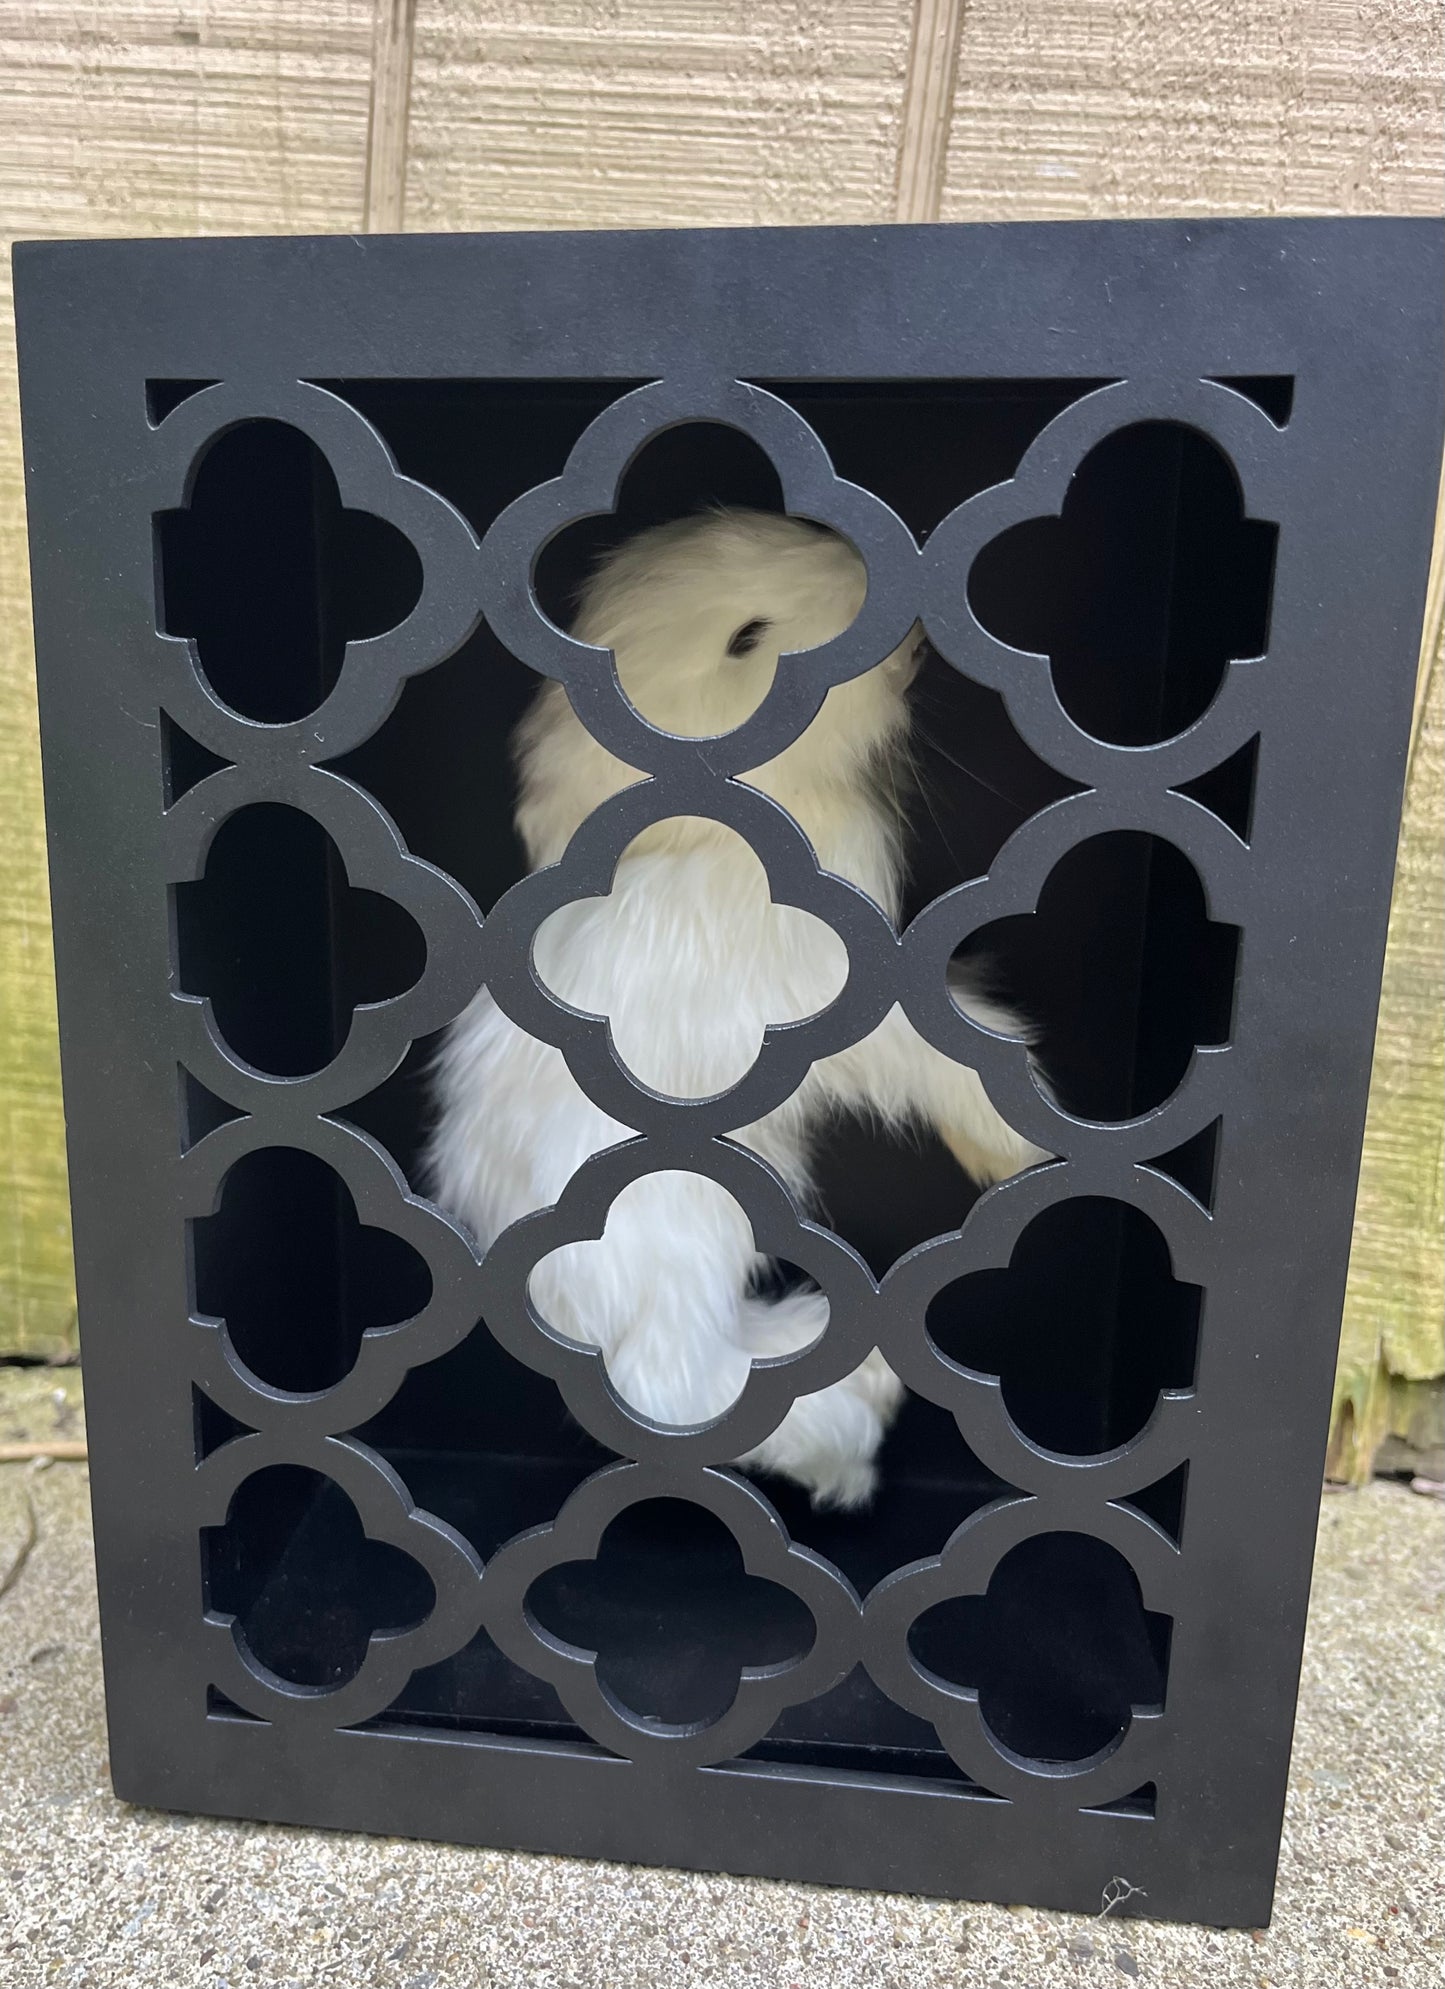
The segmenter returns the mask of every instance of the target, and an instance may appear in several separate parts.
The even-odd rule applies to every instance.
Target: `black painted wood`
[[[113,1776],[122,1796],[161,1806],[1097,1910],[1116,1877],[1133,1888],[1120,1910],[1248,1925],[1269,1915],[1441,442],[1441,228],[1387,220],[21,246],[16,275],[47,807]],[[851,978],[823,1017],[768,1038],[755,1069],[723,1098],[680,1104],[639,1091],[594,1023],[560,1010],[528,970],[530,936],[557,902],[600,890],[639,825],[672,812],[716,814],[750,838],[774,886],[846,937]],[[665,739],[630,711],[606,661],[560,633],[585,564],[622,532],[713,500],[785,507],[844,531],[868,562],[868,601],[849,632],[786,668],[755,718],[722,741]],[[546,1332],[524,1296],[532,1263],[599,1226],[626,1181],[658,1166],[712,1172],[747,1209],[761,1247],[828,1290],[832,1321],[818,1348],[763,1370],[714,1426],[662,1433],[617,1402],[595,1356]],[[556,1209],[514,1227],[486,1255],[413,1189],[430,1044],[482,981],[640,1139],[585,1165]],[[726,1139],[899,1001],[932,1042],[978,1067],[1004,1115],[1061,1159],[974,1199],[944,1156],[843,1127],[823,1164],[827,1220],[803,1217],[761,1163]],[[918,619],[926,628],[911,891],[903,931],[816,864],[789,818],[728,778],[779,751],[835,683],[876,663]],[[750,1484],[726,1463],[877,1343],[910,1385],[871,1514],[817,1516],[791,1487]],[[651,778],[592,817],[556,871],[526,878],[513,834],[506,737],[539,674],[561,678],[593,733]],[[947,1000],[948,960],[976,946],[1041,1025],[1057,1097]]]

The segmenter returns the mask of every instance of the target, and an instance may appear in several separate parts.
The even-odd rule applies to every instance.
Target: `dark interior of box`
[[[1274,532],[1243,516],[1233,469],[1203,435],[1166,423],[1145,423],[1101,443],[1077,471],[1061,517],[1018,525],[984,550],[967,582],[975,615],[1012,646],[1049,654],[1060,701],[1095,736],[1133,747],[1174,734],[1207,710],[1230,659],[1266,649]],[[203,459],[189,508],[157,520],[162,625],[191,638],[217,695],[260,722],[302,716],[336,679],[346,641],[393,627],[417,598],[417,556],[388,524],[340,508],[332,475],[306,438],[273,422],[230,430]],[[1173,846],[1122,832],[1084,842],[1057,865],[1034,911],[1000,921],[965,949],[1038,1028],[1041,1059],[1064,1106],[1090,1120],[1128,1119],[1168,1098],[1197,1046],[1228,1040],[1238,934],[1209,918],[1200,879]],[[1161,1391],[1191,1385],[1202,1293],[1174,1278],[1164,1238],[1143,1215],[1114,1201],[1082,1196],[1037,1218],[1006,1269],[974,1274],[938,1294],[928,1327],[951,1360],[1001,1379],[1008,1413],[1040,1445],[1081,1456],[1118,1446],[1144,1427]],[[222,826],[201,880],[175,891],[179,982],[208,997],[235,1052],[281,1076],[321,1068],[345,1040],[354,1005],[395,996],[420,974],[425,940],[401,907],[351,886],[320,825],[283,806],[254,806]],[[1015,1752],[1057,1762],[1088,1756],[1164,1695],[1168,1623],[1145,1612],[1133,1573],[1114,1551],[1081,1534],[1030,1540],[1002,1563],[986,1595],[942,1605],[913,1626],[916,1657],[940,1676],[977,1687],[990,1725]],[[698,1507],[667,1499],[622,1515],[594,1561],[555,1569],[534,1585],[529,1607],[547,1629],[593,1651],[608,1689],[640,1713],[672,1723],[711,1718],[731,1700],[741,1666],[770,1665],[808,1648],[812,1619],[788,1591],[746,1575],[727,1530]],[[232,1168],[217,1214],[192,1224],[195,1300],[268,1384],[309,1391],[339,1379],[366,1329],[412,1316],[426,1300],[430,1274],[407,1244],[360,1223],[346,1187],[313,1156],[269,1148]],[[370,1633],[424,1616],[430,1585],[409,1557],[366,1540],[346,1497],[308,1472],[279,1468],[250,1480],[206,1545],[211,1604],[234,1612],[255,1656],[284,1677],[319,1685],[354,1673]],[[554,1388],[501,1351],[482,1325],[454,1352],[414,1372],[363,1436],[398,1466],[418,1503],[463,1531],[484,1556],[517,1531],[544,1522],[606,1454],[570,1421]],[[412,851],[450,871],[485,911],[522,872],[506,742],[537,681],[483,626],[457,655],[411,681],[382,728],[338,766],[382,801]],[[1030,440],[1091,382],[1019,381],[883,386],[769,383],[811,421],[841,474],[884,497],[921,540],[956,503],[1012,473]],[[444,494],[480,532],[512,497],[561,472],[570,446],[621,385],[333,382],[377,426],[404,471]],[[917,683],[909,913],[983,870],[1014,828],[1072,786],[1023,745],[1000,698],[931,656]],[[828,1556],[862,1593],[891,1569],[938,1552],[963,1517],[1000,1491],[942,1410],[910,1397],[883,1450],[881,1495],[866,1515],[815,1514],[791,1485],[766,1487],[794,1538]],[[641,526],[716,502],[781,508],[769,462],[736,431],[695,423],[657,437],[631,464],[615,515],[574,525],[543,551],[537,595],[559,623],[597,552]],[[893,1141],[860,1126],[838,1128],[820,1165],[826,1219],[880,1271],[920,1239],[957,1227],[975,1195],[935,1140]],[[959,1780],[931,1728],[886,1700],[859,1669],[830,1695],[785,1714],[754,1756]],[[412,1681],[387,1718],[579,1739],[555,1695],[485,1639]],[[431,1042],[418,1043],[386,1083],[345,1110],[416,1180]],[[1247,837],[1255,756],[1249,747],[1189,791]],[[1216,1159],[1213,1127],[1161,1163],[1207,1203]],[[167,737],[173,798],[219,763],[172,724]],[[1135,1501],[1171,1532],[1182,1525],[1182,1470]],[[184,1087],[188,1139],[230,1114],[189,1076]],[[1287,420],[1288,382],[1233,382]],[[203,1403],[198,1440],[214,1445],[234,1426]],[[157,415],[183,390],[159,383]]]

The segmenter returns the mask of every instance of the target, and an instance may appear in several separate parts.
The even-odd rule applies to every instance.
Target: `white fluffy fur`
[[[564,1000],[609,1017],[619,1055],[643,1081],[678,1098],[710,1095],[736,1081],[755,1059],[765,1025],[817,1013],[837,994],[847,966],[841,942],[820,920],[770,901],[763,867],[737,834],[705,819],[677,818],[649,827],[622,855],[609,896],[568,905],[546,921],[534,947],[538,974]],[[860,557],[838,536],[785,516],[732,512],[690,518],[641,533],[609,557],[586,587],[572,630],[581,640],[613,650],[624,691],[649,721],[696,737],[732,729],[757,707],[783,653],[813,648],[843,631],[861,607],[866,580]],[[558,1249],[532,1273],[533,1302],[558,1332],[601,1348],[613,1386],[629,1404],[664,1425],[713,1420],[740,1394],[753,1358],[809,1346],[826,1328],[827,1299],[814,1289],[773,1300],[749,1293],[761,1265],[746,1215],[721,1186],[701,1176],[665,1171],[642,1178],[616,1198],[603,1238]],[[449,1031],[436,1071],[438,1117],[429,1153],[433,1193],[486,1244],[516,1219],[554,1203],[583,1160],[630,1135],[581,1093],[558,1051],[519,1031],[482,990]],[[856,883],[896,920],[903,863],[895,778],[909,723],[905,693],[915,667],[912,640],[876,668],[833,691],[799,741],[745,779],[783,804],[808,836],[822,867]],[[928,1046],[896,1007],[864,1042],[816,1064],[790,1100],[735,1136],[780,1172],[802,1205],[811,1195],[810,1145],[832,1112],[863,1113],[889,1125],[930,1124],[976,1180],[997,1180],[1043,1156],[999,1119],[975,1073]],[[877,1352],[842,1382],[797,1400],[776,1431],[739,1463],[795,1478],[819,1504],[861,1505],[873,1491],[877,1447],[903,1393]],[[580,823],[604,799],[641,777],[590,738],[558,685],[546,684],[517,730],[518,825],[534,868],[557,862]],[[1006,1033],[1024,1034],[1021,1024],[980,995],[954,989],[971,1014]],[[729,639],[755,619],[767,624],[751,654],[729,657]]]

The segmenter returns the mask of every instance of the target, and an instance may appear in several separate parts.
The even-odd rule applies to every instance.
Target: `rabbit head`
[[[794,517],[745,510],[715,510],[644,530],[609,554],[585,584],[570,631],[579,641],[612,650],[624,694],[648,722],[674,734],[698,738],[734,730],[758,708],[773,682],[782,655],[816,648],[846,630],[861,608],[867,587],[865,565],[853,546],[831,530]],[[908,731],[906,695],[921,648],[916,629],[889,657],[854,679],[831,689],[814,719],[783,754],[745,775],[747,782],[775,796],[807,828],[811,800],[866,788]],[[571,831],[597,802],[626,783],[619,763],[585,735],[558,685],[546,686],[518,733],[522,796],[518,819],[533,862],[555,860]],[[604,789],[597,789],[603,761],[612,772]]]

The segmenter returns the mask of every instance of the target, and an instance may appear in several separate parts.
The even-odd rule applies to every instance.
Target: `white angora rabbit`
[[[618,1054],[637,1078],[677,1098],[708,1096],[739,1080],[757,1056],[765,1025],[818,1013],[839,991],[847,969],[842,941],[817,918],[771,902],[761,863],[736,833],[706,819],[673,817],[639,834],[619,861],[610,894],[562,907],[540,928],[533,958],[545,985],[573,1006],[609,1016]],[[812,649],[845,630],[863,603],[866,573],[859,555],[836,534],[787,516],[716,511],[643,531],[610,555],[586,584],[572,630],[582,642],[612,649],[627,696],[653,725],[695,737],[733,729],[759,705],[782,653]],[[611,1383],[628,1404],[664,1425],[702,1424],[722,1413],[740,1394],[752,1359],[810,1346],[827,1324],[827,1299],[814,1288],[770,1298],[757,1290],[760,1258],[746,1216],[722,1187],[698,1175],[673,1171],[646,1175],[616,1197],[602,1238],[557,1249],[532,1272],[532,1301],[556,1331],[602,1349]],[[631,1133],[584,1097],[557,1050],[520,1031],[482,990],[449,1030],[436,1072],[437,1119],[429,1150],[431,1192],[486,1245],[522,1215],[554,1204],[582,1161]],[[744,778],[783,805],[805,832],[823,868],[855,883],[896,920],[903,862],[895,783],[910,726],[905,694],[917,664],[913,638],[874,669],[833,689],[798,741]],[[848,1110],[889,1126],[931,1125],[975,1180],[996,1181],[1044,1157],[999,1118],[975,1073],[931,1048],[896,1007],[865,1041],[817,1063],[789,1101],[735,1136],[778,1170],[802,1205],[811,1195],[810,1146],[830,1115]],[[739,1463],[796,1479],[819,1505],[861,1506],[873,1493],[876,1452],[903,1390],[877,1351],[845,1380],[797,1400],[776,1431]],[[587,734],[559,684],[545,683],[517,729],[518,826],[533,868],[555,863],[590,810],[639,777]],[[1019,1021],[965,988],[963,1006],[1004,1033],[1024,1034]]]

